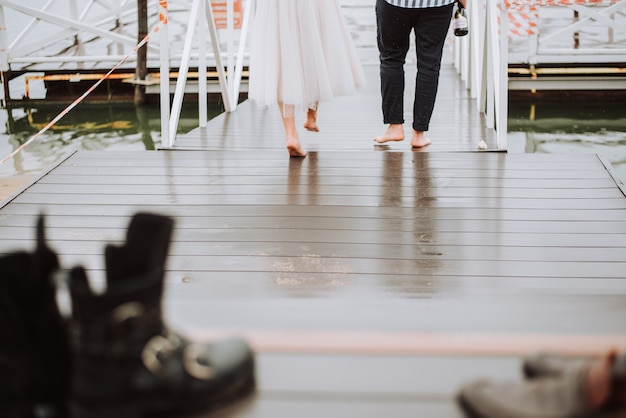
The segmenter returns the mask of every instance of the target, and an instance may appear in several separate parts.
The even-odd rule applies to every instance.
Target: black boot
[[[44,233],[43,217],[39,217],[37,228],[37,245],[33,252],[16,252],[0,257],[0,417],[31,417],[36,416],[65,417],[65,403],[67,396],[70,359],[66,326],[57,309],[54,287],[51,276],[59,267],[56,254],[46,245]]]
[[[72,344],[75,356],[75,363],[71,389],[72,409],[75,418],[118,418],[156,416],[172,417],[207,410],[239,397],[254,386],[254,363],[252,351],[243,340],[234,339],[208,344],[193,343],[167,329],[162,320],[161,303],[165,264],[173,223],[170,218],[148,214],[136,214],[127,230],[127,243],[121,247],[111,246],[106,247],[107,289],[102,295],[96,295],[90,290],[83,268],[76,268],[71,272],[70,289],[73,309]]]

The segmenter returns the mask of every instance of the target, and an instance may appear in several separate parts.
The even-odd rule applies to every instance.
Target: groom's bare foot
[[[288,151],[290,157],[304,157],[307,155],[306,151],[301,148],[300,142],[298,138],[290,138],[288,137],[286,141],[286,147]]]
[[[433,142],[428,138],[427,138],[424,132],[425,131],[417,131],[413,130],[413,133],[411,143],[412,148],[417,149],[425,147],[431,144]]]
[[[379,144],[383,144],[387,142],[398,142],[404,140],[404,128],[402,124],[389,124],[386,130],[383,135],[375,137],[374,141]]]
[[[383,134],[374,138],[374,142],[379,144],[383,144],[387,142],[397,142],[404,141],[404,125],[397,123],[391,123],[387,128]]]

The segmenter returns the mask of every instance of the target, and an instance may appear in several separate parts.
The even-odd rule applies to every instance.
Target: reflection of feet
[[[379,144],[383,144],[387,142],[399,142],[404,140],[404,129],[402,124],[390,124],[387,128],[383,135],[375,137],[374,141]]]
[[[314,132],[318,132],[320,131],[316,122],[314,121],[309,121],[307,120],[304,124],[303,126],[306,130]]]
[[[433,142],[428,138],[426,137],[424,132],[422,131],[415,131],[414,129],[412,137],[411,144],[411,145],[413,149],[418,149],[423,148],[431,144]]]
[[[298,138],[287,138],[287,144],[286,146],[290,157],[304,157],[308,154],[307,153],[306,151],[302,149]]]

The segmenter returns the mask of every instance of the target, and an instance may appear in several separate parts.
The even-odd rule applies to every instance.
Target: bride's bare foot
[[[376,143],[381,144],[392,141],[398,142],[404,140],[404,128],[402,124],[389,124],[386,130],[383,135],[375,137],[374,140]]]
[[[315,109],[310,109],[310,107],[307,111],[306,119],[303,126],[306,130],[314,132],[319,132],[319,128],[317,124],[317,110]]]
[[[316,122],[315,121],[311,121],[307,119],[304,123],[303,127],[307,130],[310,131],[314,132],[318,132],[320,131]]]
[[[412,148],[422,148],[427,146],[431,144],[433,142],[428,138],[427,138],[424,131],[417,131],[413,130],[413,133],[411,143]]]
[[[303,150],[301,146],[298,138],[287,138],[286,145],[286,147],[288,151],[290,157],[305,157],[308,153],[304,150]]]

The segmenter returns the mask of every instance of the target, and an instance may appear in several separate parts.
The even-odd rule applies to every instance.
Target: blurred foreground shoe
[[[591,411],[585,399],[584,387],[583,383],[584,375],[581,370],[579,375],[572,374],[569,379],[539,379],[531,381],[519,382],[476,381],[466,385],[460,390],[459,401],[464,410],[472,417],[489,418],[569,418],[590,416]]]
[[[523,361],[522,368],[524,376],[529,379],[533,379],[551,377],[559,377],[570,370],[585,367],[589,368],[597,358],[589,357],[574,357],[562,355],[554,353],[543,352],[527,356]],[[622,354],[615,357],[611,367],[611,382],[612,390],[607,403],[608,405],[626,407],[626,354]],[[626,410],[623,415],[626,417]]]
[[[591,364],[594,358],[586,357],[575,357],[542,352],[526,356],[523,360],[522,366],[522,370],[525,377],[531,379],[549,377],[558,377],[568,370],[574,368],[579,368]]]
[[[44,230],[44,218],[40,217],[37,224],[36,233],[37,244],[33,252],[16,252],[0,257],[0,417],[7,418],[43,416],[65,418],[65,402],[67,397],[70,360],[66,326],[57,309],[52,275],[59,267],[56,254],[46,245]]]
[[[533,378],[517,382],[504,382],[481,380],[469,383],[462,387],[458,395],[458,401],[469,417],[490,418],[604,418],[615,417],[626,418],[626,409],[610,404],[607,391],[601,399],[597,399],[599,386],[594,384],[590,374],[592,362],[578,360],[568,363],[566,368],[554,368],[562,363],[554,361],[547,362],[547,358],[532,358]],[[610,374],[608,366],[603,366],[604,380],[607,389]],[[609,365],[607,356],[607,360],[599,360],[600,364]],[[592,401],[591,396],[597,398]],[[544,373],[543,377],[538,375]]]
[[[171,418],[190,413],[203,412],[234,400],[250,391],[254,385],[254,360],[252,351],[243,340],[231,339],[205,344],[194,343],[167,329],[163,322],[161,307],[165,263],[174,222],[170,218],[148,214],[136,214],[130,223],[125,245],[106,247],[106,292],[95,295],[90,288],[84,270],[79,267],[71,270],[69,283],[73,313],[71,338],[75,361],[71,384],[71,406],[74,418],[129,418],[159,416]]]

